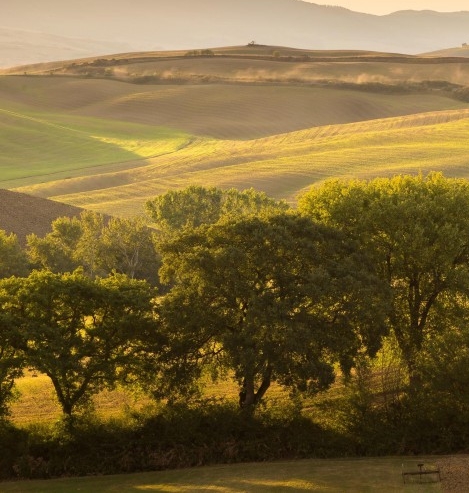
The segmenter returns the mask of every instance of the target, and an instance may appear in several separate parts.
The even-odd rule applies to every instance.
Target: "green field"
[[[329,177],[361,177],[440,170],[451,176],[467,176],[469,112],[467,104],[434,94],[394,95],[328,88],[283,86],[178,85],[148,86],[142,87],[116,81],[57,78],[4,78],[0,82],[0,186],[106,213],[128,216],[141,213],[144,201],[159,193],[193,184],[243,188],[255,187],[274,197],[293,201],[302,190]]]
[[[165,493],[187,492],[194,493],[216,492],[221,493],[274,493],[299,493],[307,491],[330,493],[365,493],[369,492],[404,493],[419,493],[442,492],[441,483],[427,484],[402,484],[401,467],[404,458],[381,458],[379,459],[332,460],[304,460],[300,461],[256,464],[241,464],[129,475],[109,476],[93,478],[80,478],[10,483],[0,483],[0,491],[7,493],[11,492],[32,493],[63,493],[81,491],[90,493],[151,491]]]
[[[469,142],[466,138],[469,130],[469,110],[430,113],[344,125],[326,126],[249,141],[221,140],[210,138],[195,138],[186,144],[177,138],[174,142],[175,151],[124,164],[125,169],[119,169],[113,164],[100,169],[74,170],[79,176],[62,179],[24,186],[17,190],[106,213],[131,215],[142,212],[143,202],[159,193],[193,184],[227,187],[245,188],[254,187],[272,196],[293,201],[302,190],[329,177],[355,177],[364,178],[402,173],[415,173],[439,170],[450,176],[469,176]],[[121,145],[131,146],[130,141],[121,141]]]
[[[194,184],[240,188],[255,187],[274,197],[295,202],[297,195],[310,186],[330,177],[370,177],[403,173],[441,171],[450,176],[468,176],[468,154],[469,104],[452,98],[451,87],[440,88],[440,82],[458,84],[468,80],[469,64],[463,60],[438,60],[363,52],[325,52],[256,46],[216,49],[214,57],[186,57],[183,52],[163,52],[118,55],[97,60],[92,59],[41,65],[17,69],[16,74],[55,74],[36,76],[30,75],[0,76],[0,186],[109,214],[129,216],[141,213],[145,201],[160,193]],[[388,91],[393,84],[421,83],[436,80],[436,87]],[[139,84],[129,83],[134,77],[154,77],[153,83]],[[338,82],[355,83],[354,87],[333,85]],[[98,75],[105,69],[112,72],[111,77]],[[386,86],[368,87],[366,83],[380,83]],[[83,76],[88,69],[96,71]]]

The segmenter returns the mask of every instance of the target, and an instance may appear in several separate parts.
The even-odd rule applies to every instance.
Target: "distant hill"
[[[12,233],[16,234],[21,244],[25,244],[27,235],[33,233],[42,237],[51,230],[50,226],[52,221],[59,217],[65,216],[70,217],[78,216],[83,209],[42,198],[34,197],[21,193],[0,189],[0,229],[4,230],[8,233]]]
[[[343,8],[320,5],[297,0],[171,0],[135,0],[131,2],[124,0],[84,0],[72,3],[59,0],[42,0],[38,3],[27,0],[15,0],[2,9],[0,21],[3,27],[47,33],[51,35],[87,39],[99,39],[114,43],[126,43],[131,50],[188,49],[243,44],[253,40],[263,44],[290,46],[314,49],[357,49],[411,54],[434,51],[443,47],[457,46],[468,41],[469,12],[441,13],[430,11],[402,11],[383,16],[358,13]],[[48,50],[48,60],[64,58],[64,45],[59,39]],[[18,52],[17,62],[11,54],[9,59],[14,64],[24,63],[24,56]],[[45,61],[39,53],[35,61]],[[100,49],[98,42],[95,49]]]
[[[438,50],[427,53],[422,54],[422,56],[441,57],[460,57],[469,58],[469,44],[464,44],[464,45],[457,47]]]
[[[76,39],[56,35],[30,31],[0,27],[0,67],[6,67],[34,63],[85,57],[119,51],[126,51],[130,48],[124,43],[98,41],[94,40]]]

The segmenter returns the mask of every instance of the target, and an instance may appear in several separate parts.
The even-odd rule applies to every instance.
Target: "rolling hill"
[[[106,213],[127,216],[141,213],[144,201],[160,193],[194,184],[244,189],[251,187],[263,190],[271,196],[292,201],[304,189],[329,177],[355,177],[366,178],[403,173],[414,173],[441,170],[447,175],[469,177],[469,144],[466,138],[469,131],[469,110],[442,111],[345,125],[331,125],[249,141],[233,141],[198,138],[177,152],[164,156],[146,159],[140,166],[125,170],[88,173],[72,178],[22,187],[17,190]]]
[[[246,188],[253,186],[273,196],[294,202],[298,192],[329,177],[367,177],[397,173],[441,170],[451,176],[468,176],[469,103],[457,98],[469,73],[469,59],[432,58],[352,51],[323,52],[255,45],[212,50],[210,54],[175,52],[138,53],[23,67],[14,75],[0,77],[0,187],[106,213],[127,216],[142,213],[144,201],[159,193],[193,184]]]
[[[124,0],[83,0],[78,3],[48,0],[33,3],[29,0],[15,0],[2,8],[1,23],[4,28],[45,33],[49,35],[86,40],[103,40],[109,43],[126,43],[131,51],[203,48],[224,45],[238,45],[254,40],[264,44],[294,46],[302,48],[331,49],[353,49],[405,53],[421,53],[459,45],[468,41],[469,12],[441,13],[429,11],[400,11],[386,16],[377,16],[355,12],[342,8],[295,0],[177,0],[135,0],[131,2]],[[28,40],[24,38],[17,47],[10,42],[0,44],[0,59],[9,60],[13,66],[24,62],[24,51],[30,46]],[[47,53],[30,51],[31,62],[62,58],[69,41],[55,39],[54,44],[49,44]]]
[[[434,57],[462,57],[466,58],[469,57],[469,44],[465,43],[458,47],[449,48],[438,50],[423,54],[423,56]]]

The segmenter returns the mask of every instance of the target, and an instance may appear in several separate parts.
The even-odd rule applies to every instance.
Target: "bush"
[[[314,457],[326,457],[350,455],[354,448],[349,441],[331,432],[327,432],[291,408],[282,413],[266,408],[254,416],[242,413],[237,406],[223,403],[203,402],[196,407],[182,406],[165,407],[153,415],[138,414],[126,420],[104,422],[89,416],[80,422],[75,423],[72,431],[61,423],[51,426],[31,426],[26,433],[10,427],[2,443],[2,478],[45,478],[94,474],[111,474],[197,466],[212,464]]]

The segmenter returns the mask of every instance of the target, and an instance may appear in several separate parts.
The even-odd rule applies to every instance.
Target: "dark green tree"
[[[28,264],[26,256],[17,239],[16,235],[12,234],[7,234],[4,230],[0,230],[0,278],[8,277],[14,275],[27,275],[28,271]]]
[[[379,348],[382,328],[379,305],[370,303],[377,292],[373,277],[366,271],[366,264],[357,258],[352,247],[344,243],[342,236],[332,228],[315,224],[307,218],[291,213],[282,213],[274,215],[228,219],[190,231],[162,245],[162,280],[173,283],[173,288],[161,302],[159,309],[161,322],[170,336],[172,350],[180,356],[177,364],[171,367],[175,382],[183,375],[196,376],[201,372],[201,363],[209,363],[221,374],[233,374],[240,387],[240,405],[252,411],[274,381],[294,391],[313,392],[326,388],[334,381],[334,364],[340,361],[343,371],[349,371],[359,351],[374,353]]]
[[[15,322],[11,315],[5,309],[6,301],[0,288],[0,419],[8,415],[9,411],[9,404],[14,396],[14,388],[15,380],[21,376],[26,363],[24,353],[18,346],[21,346],[18,332],[15,329]]]

